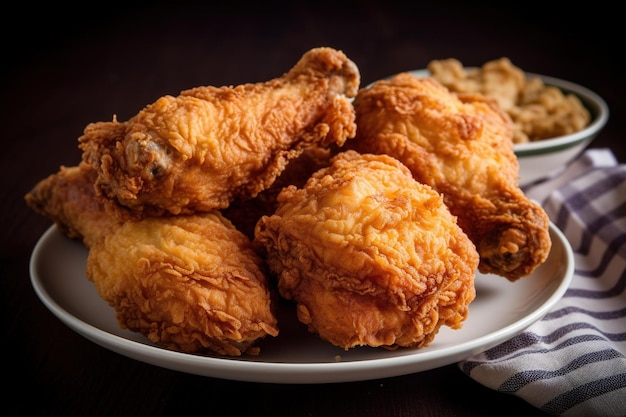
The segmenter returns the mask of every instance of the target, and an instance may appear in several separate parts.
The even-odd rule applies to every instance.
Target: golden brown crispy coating
[[[551,246],[548,217],[541,207],[528,199],[518,185],[519,166],[513,150],[510,118],[493,102],[480,95],[467,95],[456,96],[435,80],[429,78],[419,79],[408,73],[402,73],[389,80],[378,81],[370,88],[360,90],[353,103],[357,114],[357,136],[347,146],[364,153],[389,154],[406,164],[418,181],[429,185],[442,194],[451,212],[458,217],[459,224],[475,244],[481,257],[480,272],[501,275],[512,281],[529,274],[548,257]]]
[[[317,170],[330,164],[329,160],[333,154],[331,149],[318,146],[314,146],[304,151],[299,157],[290,161],[285,169],[270,187],[251,199],[236,199],[226,208],[221,211],[238,229],[252,239],[254,238],[254,230],[257,222],[262,216],[273,214],[278,205],[276,199],[281,190],[288,185],[303,186],[310,176]]]
[[[101,295],[116,311],[121,326],[144,334],[154,341],[174,349],[190,352],[216,353],[226,355],[239,355],[244,352],[255,353],[254,341],[268,335],[276,336],[278,331],[263,261],[253,249],[252,242],[218,213],[148,219],[135,222],[121,222],[107,212],[104,206],[97,198],[94,191],[95,171],[85,164],[72,167],[61,167],[59,171],[40,181],[25,197],[27,205],[40,214],[53,220],[61,232],[70,238],[81,240],[89,249],[87,273]]]
[[[475,298],[474,279],[478,258],[475,247],[459,227],[439,195],[428,186],[416,182],[407,168],[394,158],[384,155],[362,155],[352,150],[333,157],[332,165],[315,173],[302,189],[294,186],[285,187],[278,197],[279,206],[275,214],[262,217],[257,224],[255,242],[266,250],[268,266],[278,277],[278,287],[281,295],[296,302],[298,318],[313,332],[335,345],[347,349],[361,345],[395,347],[422,347],[430,343],[442,325],[460,329],[468,313],[468,305]]]
[[[105,211],[105,207],[95,194],[94,185],[97,173],[86,164],[81,163],[77,166],[67,167],[63,166],[55,173],[43,179],[32,188],[25,196],[26,204],[37,213],[51,219],[62,233],[69,238],[79,240],[88,247],[92,246],[106,235],[121,225],[119,221]]]
[[[177,97],[163,96],[126,122],[101,122],[88,125],[79,140],[84,160],[98,171],[97,190],[111,205],[122,206],[129,211],[123,214],[136,218],[167,214],[186,214],[224,208],[235,198],[251,198],[270,186],[289,160],[295,158],[311,146],[341,145],[355,134],[354,111],[349,98],[354,97],[359,87],[360,75],[357,66],[340,51],[329,48],[316,48],[307,52],[290,71],[280,77],[266,82],[223,87],[197,87],[182,92]]]
[[[87,276],[95,285],[100,295],[115,309],[120,326],[144,334],[152,341],[172,349],[190,353],[212,353],[235,356],[245,353],[256,354],[255,342],[268,335],[277,336],[278,330],[263,262],[253,248],[251,241],[229,223],[218,212],[186,216],[147,218],[137,222],[127,222],[90,249],[87,264]]]

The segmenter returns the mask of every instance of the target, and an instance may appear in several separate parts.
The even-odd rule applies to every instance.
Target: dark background
[[[33,246],[51,222],[27,209],[22,197],[35,183],[64,165],[74,165],[81,159],[76,140],[89,122],[128,118],[160,96],[200,85],[224,85],[263,81],[284,74],[309,49],[323,45],[343,50],[360,68],[363,85],[400,71],[424,68],[430,60],[454,57],[473,67],[504,56],[524,70],[565,79],[586,86],[602,96],[612,111],[606,128],[590,146],[611,148],[622,163],[626,161],[624,146],[625,85],[621,66],[623,22],[616,10],[603,1],[552,7],[547,2],[525,1],[496,6],[485,2],[400,2],[386,1],[340,2],[226,2],[128,3],[95,1],[76,5],[20,3],[3,13],[1,31],[2,54],[0,108],[2,143],[0,154],[2,216],[0,305],[3,319],[2,338],[5,365],[2,409],[13,415],[152,415],[333,416],[409,416],[462,416],[541,415],[520,399],[490,391],[462,374],[455,365],[407,376],[345,384],[285,385],[242,383],[184,374],[141,363],[106,350],[76,334],[54,317],[37,298],[29,282],[28,263]],[[504,409],[492,405],[503,400]]]

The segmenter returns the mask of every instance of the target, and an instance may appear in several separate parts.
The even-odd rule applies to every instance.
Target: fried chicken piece
[[[432,78],[419,79],[407,72],[375,83],[369,88],[360,90],[354,101],[357,121],[357,135],[347,146],[363,153],[389,154],[408,166],[417,181],[428,184],[443,195],[445,203],[458,218],[458,223],[477,247],[481,259],[479,268],[481,272],[500,275],[512,281],[531,274],[535,268],[545,261],[550,251],[549,221],[545,212],[539,205],[528,199],[518,185],[519,166],[513,150],[511,120],[495,103],[478,94],[455,95]]]
[[[257,221],[264,215],[270,215],[275,212],[278,205],[277,196],[284,187],[291,185],[302,187],[314,172],[330,164],[330,159],[336,150],[314,146],[304,151],[300,156],[289,162],[285,169],[270,187],[251,199],[236,199],[225,209],[221,211],[238,229],[252,239],[254,238],[254,231]]]
[[[95,285],[99,293],[115,310],[120,327],[145,334],[151,341],[172,349],[190,353],[216,353],[221,355],[238,356],[244,353],[259,354],[254,342],[269,335],[278,336],[278,328],[263,260],[254,249],[251,241],[218,212],[183,216],[146,218],[140,221],[129,221],[90,249],[86,269],[87,276]]]
[[[360,345],[381,346],[392,349],[399,347],[422,347],[429,344],[443,325],[458,329],[467,317],[468,306],[475,296],[474,277],[478,262],[478,255],[474,246],[460,228],[438,194],[428,186],[416,182],[407,168],[394,158],[384,155],[362,155],[352,150],[334,156],[331,165],[316,172],[302,188],[287,186],[278,196],[279,207],[274,215],[261,217],[255,231],[255,243],[265,249],[267,262],[271,270],[278,278],[278,290],[283,297],[296,301],[298,319],[312,332],[335,345],[347,349]]]
[[[94,185],[97,175],[96,171],[83,162],[78,165],[69,167],[63,166],[58,171],[39,181],[25,196],[25,202],[33,211],[50,219],[55,223],[60,232],[69,238],[80,240],[87,248],[92,246],[121,225],[120,221],[107,213],[104,206],[95,195]]]
[[[316,48],[305,53],[292,69],[280,77],[266,82],[220,87],[198,87],[183,91],[177,97],[163,96],[126,122],[99,122],[88,125],[79,140],[84,160],[98,171],[97,191],[109,204],[126,208],[124,215],[137,218],[167,214],[186,214],[224,208],[235,198],[251,198],[270,186],[285,167],[287,161],[295,158],[311,146],[341,145],[355,135],[354,110],[350,100],[357,92],[360,81],[359,69],[343,52],[328,48]]]
[[[229,355],[256,354],[255,341],[268,335],[277,336],[278,330],[271,300],[273,291],[268,284],[264,262],[255,251],[252,242],[217,212],[185,216],[150,218],[122,223],[108,213],[94,192],[95,171],[84,164],[71,167],[61,167],[59,171],[40,181],[25,197],[27,205],[37,212],[53,220],[61,232],[69,238],[81,240],[88,247],[87,276],[94,283],[100,294],[116,311],[120,326],[145,334],[150,340],[180,351]]]

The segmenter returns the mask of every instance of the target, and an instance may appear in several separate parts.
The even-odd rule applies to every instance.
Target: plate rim
[[[517,335],[542,318],[562,297],[572,281],[574,273],[574,255],[570,244],[559,228],[550,221],[549,227],[554,249],[555,243],[559,244],[566,259],[561,281],[543,303],[528,314],[508,325],[484,335],[452,346],[446,346],[434,351],[419,350],[414,353],[383,358],[330,362],[271,362],[240,360],[236,358],[215,357],[189,354],[146,344],[111,333],[76,317],[61,305],[47,290],[37,271],[37,264],[49,240],[62,233],[52,224],[40,237],[33,249],[29,264],[31,284],[39,299],[57,319],[77,333],[96,344],[122,355],[149,364],[196,375],[248,382],[304,384],[362,381],[416,373],[451,364],[475,355]]]

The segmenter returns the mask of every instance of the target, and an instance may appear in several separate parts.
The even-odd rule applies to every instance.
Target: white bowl
[[[538,77],[547,85],[557,87],[565,93],[571,93],[577,96],[585,107],[590,112],[591,118],[590,123],[582,130],[575,133],[550,139],[545,139],[532,142],[514,145],[514,151],[519,161],[520,171],[519,185],[523,186],[533,183],[556,173],[565,168],[567,164],[576,158],[598,134],[608,121],[609,109],[605,101],[598,95],[592,91],[580,85],[553,77],[531,73],[526,73],[527,78]],[[426,69],[407,71],[415,76],[421,78],[430,76],[430,72]]]
[[[590,123],[582,130],[571,134],[558,137],[514,145],[514,151],[518,159],[520,167],[519,185],[524,186],[530,184],[554,174],[565,168],[567,164],[576,158],[592,141],[606,124],[609,116],[609,109],[605,101],[597,94],[583,86],[556,78],[538,74],[527,73],[527,77],[539,77],[547,85],[557,87],[565,93],[571,93],[578,97],[591,115]]]

